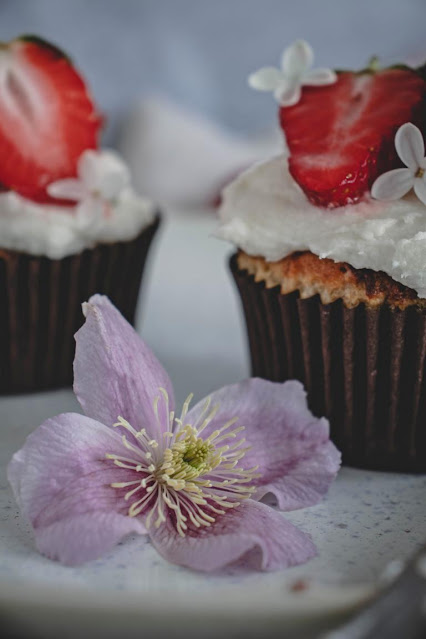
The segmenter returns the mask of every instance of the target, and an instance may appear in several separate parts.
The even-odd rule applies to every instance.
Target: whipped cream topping
[[[106,207],[103,215],[90,215],[86,217],[76,214],[78,206],[63,206],[37,203],[24,198],[13,192],[0,193],[0,248],[15,250],[35,255],[58,259],[78,253],[99,243],[109,243],[132,240],[154,220],[155,208],[151,202],[139,196],[128,186],[123,189],[117,198]]]
[[[310,203],[301,189],[289,173],[287,159],[283,154],[265,162],[252,166],[224,189],[223,202],[219,212],[221,222],[217,235],[221,238],[231,242],[251,255],[262,256],[269,261],[277,261],[296,251],[308,250],[322,258],[329,258],[337,262],[346,262],[357,269],[366,268],[387,273],[395,280],[415,290],[421,298],[426,298],[426,207],[412,193],[397,201],[386,202],[374,200],[369,197],[359,203],[329,210],[318,207]]]

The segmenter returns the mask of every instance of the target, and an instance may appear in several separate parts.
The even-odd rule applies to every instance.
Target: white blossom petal
[[[416,126],[409,122],[402,125],[398,130],[395,137],[395,148],[400,158],[408,168],[412,169],[416,169],[420,167],[424,159],[425,151],[423,137],[421,132]]]
[[[270,91],[274,90],[285,81],[285,76],[280,70],[275,67],[263,67],[249,76],[248,83],[251,88],[261,91]]]
[[[83,199],[87,196],[87,191],[83,183],[79,180],[75,178],[68,178],[53,182],[47,186],[47,191],[50,196],[55,198],[75,201],[79,201]]]
[[[333,70],[325,68],[318,68],[309,71],[305,73],[302,79],[302,82],[304,85],[315,86],[327,85],[335,83],[337,80],[337,74]]]
[[[404,196],[413,186],[415,178],[412,170],[410,169],[402,168],[389,171],[378,177],[372,186],[371,191],[372,197],[379,200],[397,200]]]
[[[314,70],[308,71],[313,62],[313,50],[305,40],[297,40],[283,52],[281,62],[282,70],[272,67],[264,67],[256,72],[249,76],[248,83],[252,88],[263,91],[273,91],[276,99],[282,106],[293,106],[300,100],[302,85],[308,85],[317,86],[331,84],[337,80],[337,76],[331,69],[321,68]]]
[[[284,83],[279,87],[278,87],[274,93],[274,96],[281,106],[285,106],[287,107],[292,106],[298,103],[300,99],[301,95],[301,88],[300,83],[294,82],[292,83]]]
[[[78,173],[82,182],[84,183],[88,191],[96,190],[100,180],[101,168],[99,161],[99,154],[97,151],[89,149],[82,153],[78,161]]]
[[[424,175],[423,177],[419,178],[415,178],[414,183],[414,190],[418,198],[426,205],[426,180]]]
[[[110,200],[116,198],[120,193],[130,182],[130,175],[128,167],[117,153],[109,150],[104,150],[101,152],[90,150],[86,150],[79,159],[78,169],[80,177],[89,192],[98,194],[106,200]]]
[[[313,51],[310,45],[305,40],[297,40],[283,52],[281,63],[282,68],[285,74],[289,76],[300,76],[306,72],[312,65],[314,57]]]
[[[130,173],[127,166],[119,155],[112,151],[103,151],[101,157],[102,169],[100,179],[98,183],[98,191],[107,201],[118,197],[124,188],[130,184]]]

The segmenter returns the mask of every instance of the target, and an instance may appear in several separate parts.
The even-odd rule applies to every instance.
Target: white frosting
[[[339,208],[326,209],[315,206],[308,201],[304,193],[289,174],[286,157],[282,155],[250,168],[224,189],[220,212],[221,225],[216,235],[231,242],[251,255],[259,255],[270,261],[280,260],[295,251],[308,250],[322,258],[330,258],[337,262],[347,262],[355,268],[366,268],[387,273],[395,280],[415,290],[421,298],[426,297],[426,207],[412,193],[397,201],[385,202],[368,199],[357,204]]]
[[[78,253],[99,243],[109,243],[132,240],[153,221],[155,214],[154,206],[151,202],[136,195],[130,187],[126,187],[109,207],[108,213],[100,217],[88,216],[87,223],[77,213],[77,206],[61,206],[37,203],[24,198],[13,192],[0,193],[0,247],[55,259],[60,259],[69,255]]]

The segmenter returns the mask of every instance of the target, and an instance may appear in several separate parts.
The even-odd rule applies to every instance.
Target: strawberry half
[[[41,202],[52,201],[45,189],[49,183],[63,178],[76,176],[78,158],[84,150],[96,148],[101,119],[97,113],[83,81],[68,59],[59,49],[39,38],[32,36],[25,36],[0,45],[0,181],[4,187],[15,191],[27,198]]]
[[[407,122],[413,122],[424,134],[426,127],[426,82],[417,72],[405,67],[374,72],[369,69],[364,72],[340,72],[336,83],[328,86],[314,87],[304,87],[301,100],[296,106],[280,108],[280,124],[285,133],[290,153],[289,170],[307,196],[314,204],[331,208],[357,202],[371,186],[378,175],[401,165],[394,147],[394,138],[398,127]]]

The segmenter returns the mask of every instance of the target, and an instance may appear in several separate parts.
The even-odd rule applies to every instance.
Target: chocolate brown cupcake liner
[[[269,289],[247,272],[239,269],[235,254],[231,259],[230,266],[240,294],[246,322],[253,375],[276,381],[298,379],[305,385],[311,410],[318,416],[326,416],[330,421],[332,440],[342,452],[344,463],[358,467],[407,472],[426,472],[426,383],[425,368],[426,346],[426,310],[413,306],[401,310],[385,305],[373,309],[361,303],[355,308],[347,308],[340,300],[324,305],[318,295],[302,300],[298,292],[282,294],[279,286]]]
[[[100,293],[108,296],[130,323],[134,322],[137,300],[146,259],[151,243],[160,223],[158,214],[154,222],[131,241],[100,244],[93,248],[59,260],[53,260],[12,251],[0,251],[0,377],[0,393],[4,394],[48,389],[72,385],[73,378],[74,335],[83,322],[81,304],[94,294]]]

